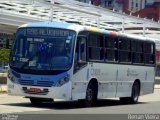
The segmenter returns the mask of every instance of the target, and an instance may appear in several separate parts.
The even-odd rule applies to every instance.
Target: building
[[[123,12],[130,11],[134,12],[138,11],[142,9],[144,9],[145,5],[144,7],[145,1],[146,0],[125,0],[124,4],[123,5]]]
[[[123,10],[124,12],[128,10],[134,12],[139,11],[145,8],[152,6],[155,2],[159,2],[159,0],[122,0],[124,1],[123,4]]]
[[[130,11],[134,12],[144,9],[144,8],[149,7],[154,4],[154,3],[160,1],[158,0],[76,0],[78,1],[87,3],[92,4],[94,5],[103,7],[109,9],[113,10],[114,9],[115,11],[122,12]]]
[[[130,15],[137,16],[144,18],[152,19],[156,21],[160,20],[160,4],[159,6],[160,0],[78,0],[76,1],[84,2],[90,4],[91,4],[112,10],[119,12],[123,12]]]
[[[145,8],[150,6],[154,4],[156,2],[160,2],[160,0],[145,0],[144,7],[145,5]]]
[[[122,12],[123,8],[123,0],[77,0],[77,1],[83,2],[97,6],[102,6],[100,7],[106,8],[112,10],[114,10],[118,12]]]
[[[126,0],[126,2],[124,2],[123,7],[123,11],[124,13],[129,14],[133,16],[138,16],[142,18],[152,19],[156,21],[159,21],[160,19],[160,1],[158,0],[159,1],[155,0]]]

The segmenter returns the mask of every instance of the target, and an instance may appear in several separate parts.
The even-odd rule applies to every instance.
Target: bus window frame
[[[156,65],[155,48],[155,44],[154,42],[149,40],[145,41],[144,40],[136,39],[131,37],[121,36],[112,36],[96,32],[88,31],[80,31],[83,32],[87,32],[86,37],[87,35],[87,62],[103,63],[108,64],[113,64],[128,65],[143,66],[149,66],[151,67]],[[91,46],[89,46],[89,42],[90,36],[91,34],[100,35],[98,36],[103,36],[103,44],[101,48],[103,49],[103,60],[98,60],[90,59],[89,56],[89,47],[93,47]],[[136,48],[135,50],[132,50],[132,43],[134,40],[137,44],[137,42],[142,42],[143,44],[143,47],[144,45],[147,41],[148,42],[153,44],[153,54],[152,54],[154,57],[154,63],[152,64],[145,64],[144,51],[144,46],[143,49],[143,51],[141,52],[136,52]],[[107,61],[106,58],[105,54],[106,50],[105,37],[107,37],[113,39],[117,39],[118,44],[117,45],[117,61]],[[129,62],[120,62],[120,51],[124,51],[122,50],[120,50],[119,47],[119,40],[122,39],[126,39],[128,40],[129,38],[130,42],[130,48],[129,50],[131,51],[127,51],[130,53],[131,61]],[[143,54],[143,62],[141,63],[134,63],[133,60],[133,53],[139,53]],[[126,51],[128,50],[123,50]],[[109,47],[108,49],[110,49]]]
[[[78,34],[76,39],[75,42],[76,42],[75,45],[75,49],[74,62],[73,61],[74,64],[73,69],[74,67],[73,72],[73,74],[77,73],[77,72],[86,66],[87,66],[88,60],[88,55],[87,57],[88,50],[87,52],[87,45],[88,36],[84,35],[82,35]],[[85,45],[86,43],[85,47],[86,47],[85,49],[86,53],[85,52],[86,60],[84,61],[83,62],[80,58],[80,53],[79,49],[80,51],[79,41],[81,41],[80,37],[81,39],[83,36],[86,40]],[[78,46],[78,54],[76,53],[77,49]]]
[[[89,32],[88,37],[88,41],[87,39],[88,43],[87,45],[88,57],[88,61],[91,62],[104,62],[105,61],[104,48],[104,34],[99,33],[95,32]],[[90,35],[93,35],[91,34],[103,37],[102,41],[100,41],[100,46],[90,46],[89,43]],[[100,55],[99,53],[100,59],[90,59],[89,56],[90,56],[89,52],[89,48],[97,48],[101,49],[100,51]],[[102,50],[102,53],[103,57],[101,60],[101,50]],[[102,42],[102,47],[101,45]]]
[[[107,35],[105,35],[104,38],[104,49],[105,49],[104,53],[105,57],[104,55],[105,59],[105,62],[108,63],[118,63],[119,61],[118,57],[119,59],[119,51],[118,53],[119,43],[118,45],[119,38],[118,37],[114,37]],[[113,50],[111,51],[117,52],[117,57],[115,52],[115,58],[114,56],[115,60],[115,61],[108,60],[106,57],[106,51],[109,50]],[[106,38],[109,39],[113,39],[115,43],[115,39],[117,43],[116,42],[117,46],[116,48],[115,46],[112,48],[108,48],[106,45]]]
[[[121,64],[127,64],[131,65],[132,63],[132,55],[131,46],[132,48],[131,43],[131,39],[129,38],[123,37],[119,36],[121,37],[118,37],[118,63]],[[130,57],[130,61],[126,62],[128,61],[124,62],[126,61],[121,61],[120,58],[120,52],[126,52],[131,55],[129,55]],[[120,43],[119,45],[120,40],[126,40],[124,41],[129,40],[129,49],[120,49]]]

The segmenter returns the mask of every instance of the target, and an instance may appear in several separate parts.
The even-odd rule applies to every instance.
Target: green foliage
[[[7,62],[9,59],[10,49],[9,49],[4,48],[0,49],[0,62]]]

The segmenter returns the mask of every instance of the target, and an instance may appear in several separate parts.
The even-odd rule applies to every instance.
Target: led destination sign
[[[58,29],[44,28],[27,28],[26,31],[26,35],[37,36],[49,36],[53,37],[51,36],[56,37],[56,36],[59,37],[64,37],[69,36],[69,33],[71,33],[67,30]]]

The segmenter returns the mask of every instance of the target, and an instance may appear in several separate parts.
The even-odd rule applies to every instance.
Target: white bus
[[[9,63],[8,84],[8,95],[24,96],[30,99],[31,103],[36,105],[48,100],[61,99],[68,101],[77,100],[83,100],[86,106],[92,106],[96,103],[97,99],[110,98],[120,98],[121,101],[131,103],[137,103],[139,96],[151,93],[154,91],[155,74],[155,42],[146,38],[128,35],[96,28],[61,22],[42,22],[38,23],[32,23],[21,26],[16,32]]]

